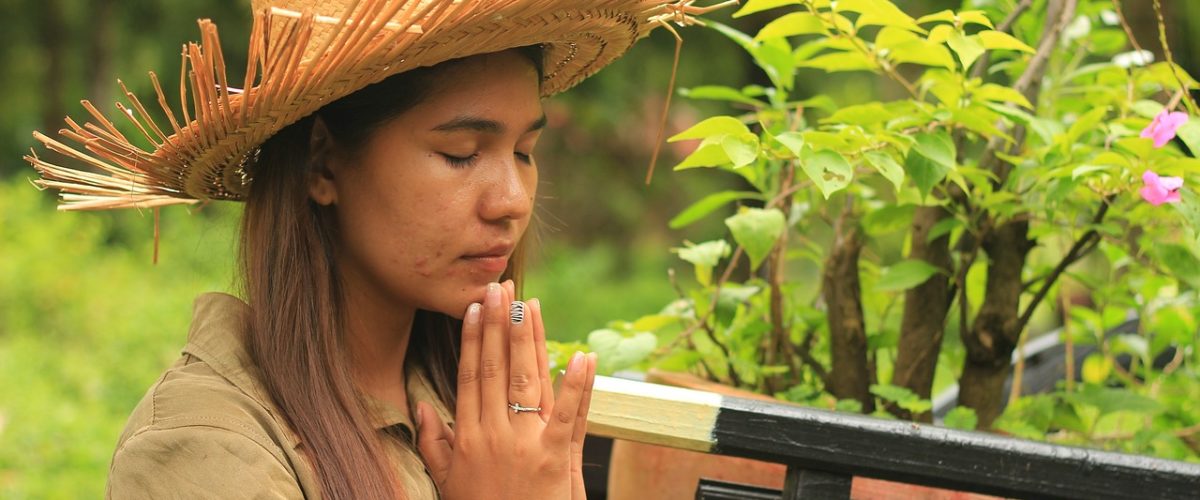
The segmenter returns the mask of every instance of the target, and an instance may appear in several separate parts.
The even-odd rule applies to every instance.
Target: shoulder
[[[204,493],[200,496],[223,498],[268,497],[301,497],[290,434],[272,415],[266,403],[236,386],[206,363],[186,353],[176,364],[166,371],[147,393],[132,414],[115,451],[109,477],[109,495],[114,498],[141,497],[147,498],[189,496],[188,492]]]

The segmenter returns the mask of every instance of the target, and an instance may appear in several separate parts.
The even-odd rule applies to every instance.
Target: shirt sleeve
[[[253,439],[224,428],[200,426],[186,426],[173,428],[149,430],[129,438],[114,456],[109,477],[107,497],[111,499],[161,499],[184,498],[260,499],[303,499],[299,485],[288,467],[274,454]]]

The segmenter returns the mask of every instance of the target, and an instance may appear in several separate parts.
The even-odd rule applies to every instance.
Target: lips
[[[509,258],[514,248],[513,244],[507,243],[500,243],[483,250],[463,255],[462,259],[484,272],[495,274],[501,273],[507,268]]]

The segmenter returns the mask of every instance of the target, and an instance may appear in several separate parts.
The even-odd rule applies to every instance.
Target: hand
[[[490,284],[484,305],[472,304],[465,316],[463,325],[455,429],[450,429],[426,403],[418,404],[418,446],[443,497],[450,500],[484,498],[511,499],[585,499],[582,477],[582,449],[596,365],[595,356],[576,353],[568,365],[558,397],[554,395],[550,380],[540,306],[536,298],[526,305],[525,319],[517,324],[509,320],[513,294],[511,281],[504,285]],[[510,402],[529,407],[541,407],[541,411],[514,413],[508,406]]]

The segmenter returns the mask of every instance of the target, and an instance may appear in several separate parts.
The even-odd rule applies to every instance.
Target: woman
[[[227,82],[215,26],[202,20],[203,43],[187,46],[188,79],[180,118],[153,79],[170,126],[158,125],[135,97],[121,110],[152,146],[144,149],[88,104],[98,124],[70,125],[64,136],[83,145],[83,150],[34,133],[50,149],[101,170],[97,173],[27,158],[42,173],[41,185],[63,190],[64,209],[147,207],[220,199],[246,201],[241,244],[243,299],[212,293],[199,298],[184,355],[153,385],[131,416],[113,457],[109,497],[317,498],[583,498],[581,459],[595,358],[576,353],[565,370],[558,396],[551,389],[539,303],[515,301],[521,245],[532,214],[538,174],[532,153],[545,122],[539,99],[567,88],[609,63],[666,18],[685,23],[692,7],[642,0],[387,1],[373,0],[257,2],[244,92]]]

